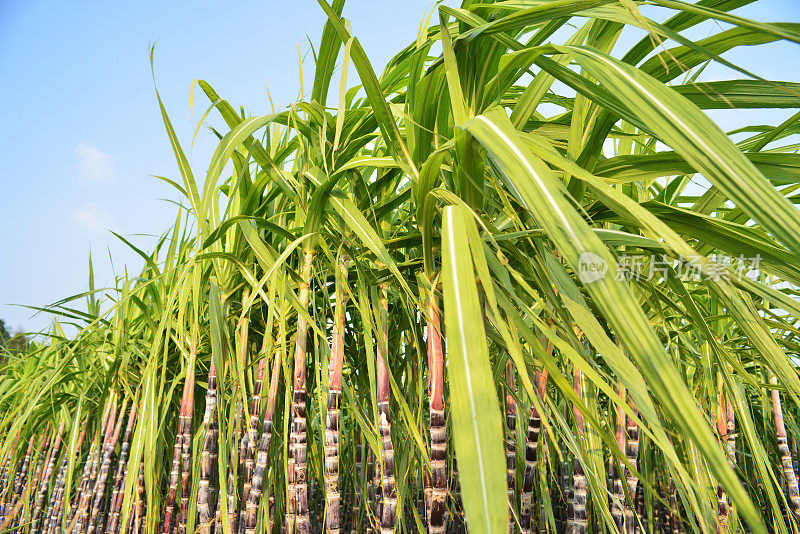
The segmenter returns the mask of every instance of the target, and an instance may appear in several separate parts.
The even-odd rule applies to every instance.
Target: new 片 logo
[[[584,283],[590,283],[604,278],[608,270],[608,264],[604,259],[595,253],[586,251],[582,253],[579,259],[578,270],[578,278]]]

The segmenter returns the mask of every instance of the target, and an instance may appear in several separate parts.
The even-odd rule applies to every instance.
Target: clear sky
[[[155,70],[157,85],[195,173],[203,176],[216,140],[202,128],[190,150],[191,135],[209,102],[197,90],[194,111],[189,117],[189,90],[192,79],[203,78],[235,106],[243,105],[249,114],[270,113],[266,87],[279,107],[295,100],[299,88],[298,49],[306,56],[307,82],[313,67],[308,38],[317,45],[325,17],[316,1],[235,0],[226,2],[194,1],[61,2],[34,0],[0,0],[0,108],[3,124],[0,151],[0,316],[12,327],[34,332],[48,327],[49,317],[12,304],[44,305],[87,289],[89,253],[93,259],[97,287],[113,285],[114,273],[138,273],[142,261],[108,230],[114,230],[148,251],[155,238],[174,223],[176,192],[150,175],[177,178],[178,173],[155,100],[148,55],[149,44],[157,40]],[[429,0],[350,0],[343,11],[377,69],[415,36],[420,21],[434,3]],[[764,76],[800,82],[799,45],[779,44],[765,53],[747,50],[728,57]],[[800,0],[763,0],[736,13],[759,20],[800,22]],[[726,129],[745,116],[726,111],[715,115]],[[783,114],[765,114],[760,122],[778,123]],[[741,77],[720,70],[716,78]]]

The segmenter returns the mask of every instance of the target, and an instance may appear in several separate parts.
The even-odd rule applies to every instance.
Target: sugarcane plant
[[[196,178],[160,96],[155,95],[178,166],[172,184],[182,203],[173,225],[150,251],[135,249],[146,261],[139,275],[120,277],[112,288],[95,288],[91,271],[88,290],[37,311],[54,314],[53,328],[24,353],[3,355],[0,365],[0,530],[32,534],[195,534],[457,532],[490,533],[799,532],[800,496],[797,483],[800,331],[800,194],[800,83],[767,79],[723,58],[736,47],[800,43],[798,24],[755,22],[732,13],[751,0],[531,0],[437,5],[424,18],[415,40],[396,54],[378,76],[346,18],[344,0],[318,1],[328,20],[313,50],[313,84],[291,106],[247,117],[204,80],[192,85],[210,102],[197,127],[207,127],[219,141],[202,181]],[[706,111],[783,109],[783,121],[723,131]],[[712,64],[725,66],[734,78],[705,81],[704,71]]]

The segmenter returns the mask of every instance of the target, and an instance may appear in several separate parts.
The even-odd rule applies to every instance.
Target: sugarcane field
[[[0,534],[337,534],[446,533],[495,534],[800,533],[800,5],[793,0],[479,0],[401,3],[330,0],[288,2],[94,4],[11,1],[0,9],[0,97],[7,109],[4,226],[8,231],[0,297],[15,322],[32,327],[12,334],[0,320]]]

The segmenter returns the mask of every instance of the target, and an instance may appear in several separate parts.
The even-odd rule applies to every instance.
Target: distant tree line
[[[20,332],[14,333],[10,332],[4,320],[0,318],[0,355],[7,353],[15,354],[23,352],[27,350],[29,343],[27,336]]]

